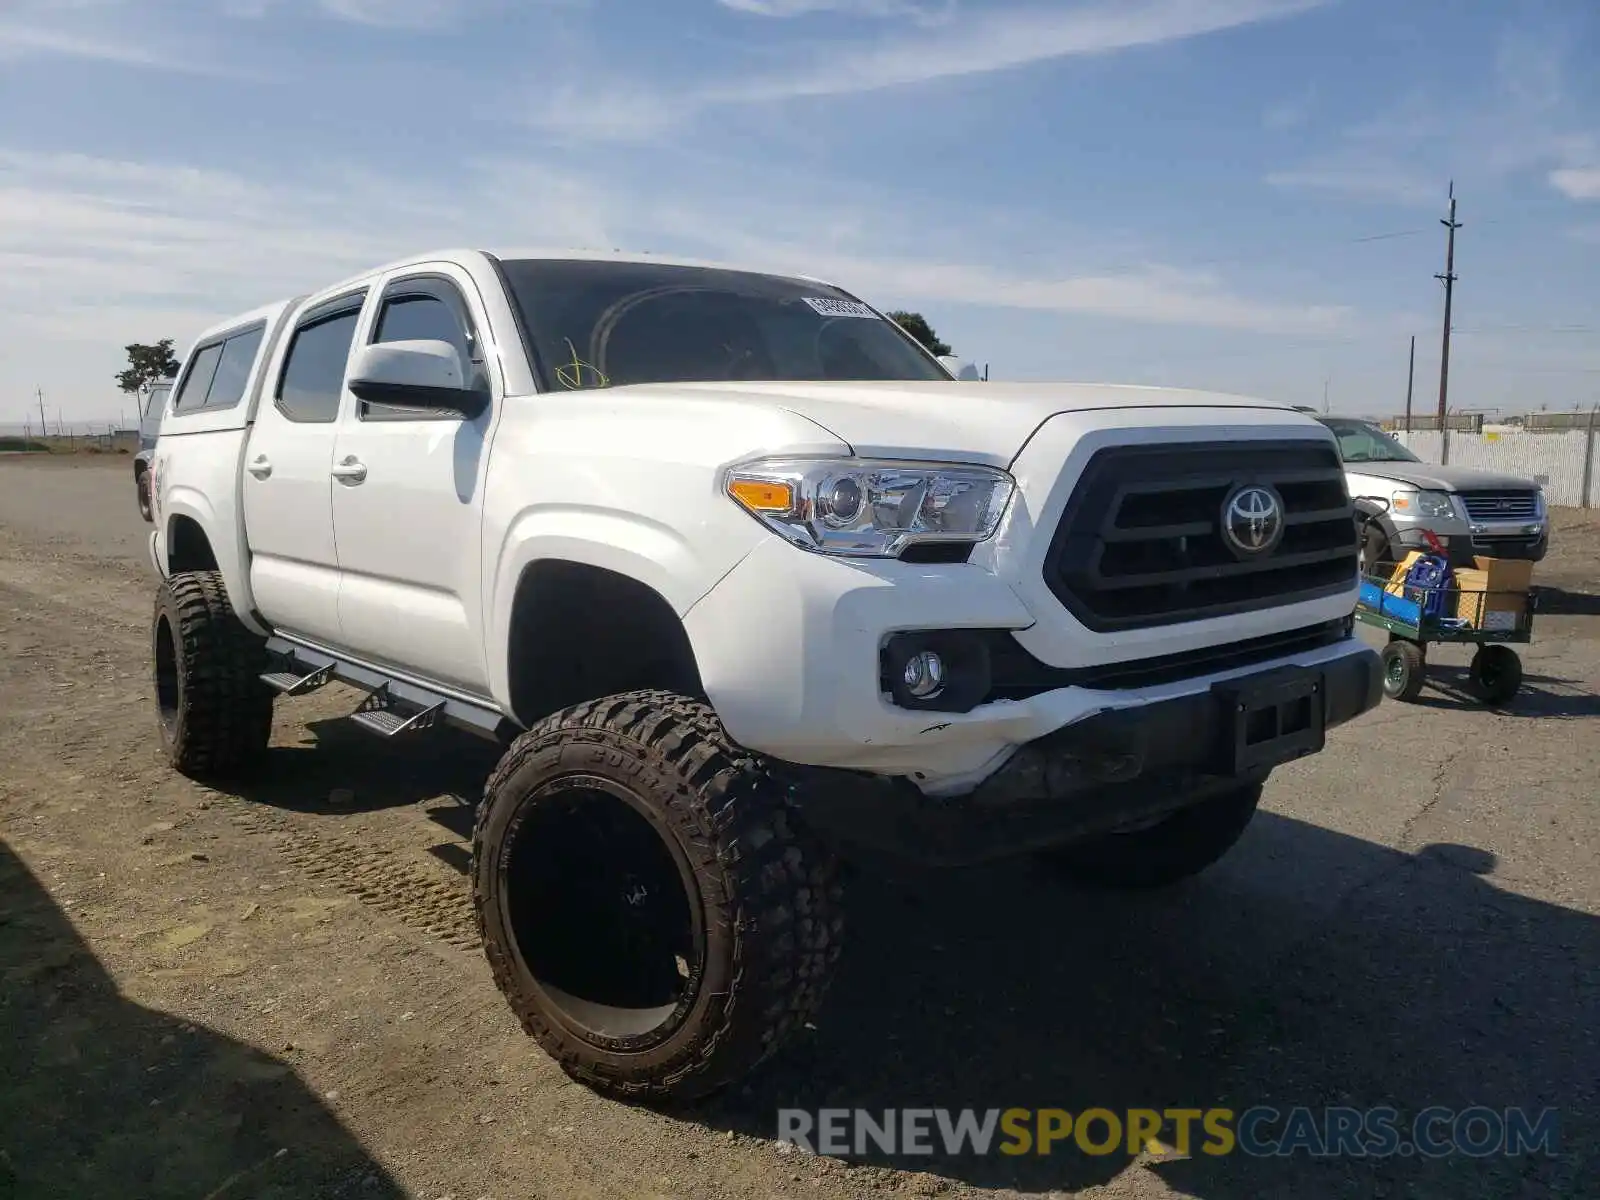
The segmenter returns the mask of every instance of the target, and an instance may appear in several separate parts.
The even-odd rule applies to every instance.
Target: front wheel
[[[1215,863],[1235,845],[1255,814],[1263,789],[1259,783],[1236,788],[1175,812],[1154,825],[1131,832],[1112,833],[1043,852],[1041,860],[1073,882],[1108,889],[1153,889],[1169,886],[1198,873]]]
[[[834,859],[795,823],[786,792],[767,772],[761,759],[734,745],[710,707],[666,692],[635,692],[577,706],[547,718],[513,742],[486,787],[474,834],[474,897],[482,940],[495,980],[524,1027],[572,1078],[600,1092],[625,1098],[692,1099],[708,1095],[753,1070],[817,1012],[838,956],[842,927]]]
[[[151,500],[150,478],[148,471],[140,471],[136,477],[136,502],[141,517],[148,522],[153,520],[153,512]]]
[[[1519,655],[1508,646],[1497,644],[1483,645],[1476,653],[1470,665],[1469,674],[1473,689],[1486,703],[1496,706],[1508,703],[1519,692],[1523,678],[1523,668]]]

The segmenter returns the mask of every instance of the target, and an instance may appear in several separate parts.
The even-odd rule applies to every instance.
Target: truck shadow
[[[302,744],[270,747],[266,764],[249,781],[230,788],[244,799],[289,811],[347,814],[409,806],[438,797],[450,797],[467,806],[475,805],[502,751],[482,738],[446,727],[391,742],[356,726],[344,718],[326,718],[294,726]]]
[[[0,841],[0,1197],[18,1200],[52,1197],[138,1197],[153,1200],[215,1196],[403,1196],[401,1188],[298,1078],[290,1065],[211,1030],[141,1006],[125,998],[41,884],[6,844]]]
[[[1517,896],[1480,879],[1496,861],[1485,851],[1438,844],[1411,855],[1264,811],[1232,854],[1203,876],[1164,894],[1126,896],[1080,892],[1015,864],[929,873],[874,860],[857,873],[850,905],[854,922],[840,975],[813,1034],[746,1087],[683,1115],[713,1126],[773,1139],[782,1108],[927,1108],[1111,1110],[1272,1106],[1394,1106],[1402,1129],[1428,1105],[1559,1108],[1562,1158],[1278,1158],[1200,1154],[1152,1167],[1175,1192],[1215,1200],[1262,1197],[1429,1196],[1559,1194],[1594,1148],[1596,980],[1600,919]],[[846,1161],[925,1172],[977,1186],[1040,1192],[1103,1185],[1131,1166],[1125,1142],[1111,1154],[1088,1154],[1068,1139],[1050,1154],[947,1156],[934,1125],[934,1155],[884,1155],[868,1141]]]

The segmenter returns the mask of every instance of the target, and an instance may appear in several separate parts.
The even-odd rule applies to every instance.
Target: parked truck
[[[203,334],[187,357],[155,451],[153,659],[161,742],[178,771],[214,781],[262,767],[276,700],[342,681],[366,693],[349,718],[381,738],[413,738],[450,723],[504,745],[477,811],[472,896],[494,979],[530,1034],[575,1078],[610,1095],[694,1097],[753,1069],[816,1013],[842,944],[838,854],[859,843],[948,864],[1031,854],[1078,882],[1117,888],[1161,887],[1205,869],[1242,836],[1274,767],[1323,749],[1326,732],[1379,702],[1378,656],[1352,636],[1358,561],[1356,526],[1333,434],[1309,416],[1261,399],[1143,387],[963,382],[879,311],[838,286],[806,278],[622,255],[518,256],[459,251],[418,256],[240,316]]]

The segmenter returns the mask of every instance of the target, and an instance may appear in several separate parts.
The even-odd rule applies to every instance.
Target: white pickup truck
[[[472,890],[493,975],[528,1030],[576,1078],[611,1095],[701,1096],[747,1073],[815,1012],[841,945],[836,848],[854,840],[945,863],[1036,852],[1072,878],[1112,887],[1162,886],[1204,869],[1241,837],[1273,767],[1323,748],[1326,731],[1379,702],[1379,658],[1351,635],[1358,574],[1356,529],[1333,434],[1287,406],[1231,396],[1136,387],[962,382],[880,312],[833,284],[695,264],[601,255],[519,257],[464,251],[419,256],[247,314],[205,333],[188,355],[159,435],[153,472],[154,669],[163,744],[178,771],[218,779],[261,763],[275,701],[339,680],[367,692],[350,719],[387,738],[411,737],[448,722],[506,745],[478,811]]]

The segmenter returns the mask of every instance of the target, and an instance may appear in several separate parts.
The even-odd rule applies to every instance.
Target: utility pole
[[[43,393],[41,388],[36,388],[36,397],[39,409],[41,428],[41,437],[47,436],[47,427]]]
[[[1326,377],[1324,382],[1322,410],[1325,416],[1329,411],[1329,407],[1328,390],[1331,383],[1331,375]]]
[[[1453,268],[1455,231],[1462,226],[1456,219],[1456,200],[1451,180],[1449,191],[1449,217],[1440,221],[1448,229],[1446,272],[1435,276],[1445,284],[1445,299],[1438,404],[1437,412],[1440,430],[1442,435],[1446,425],[1448,378],[1452,313],[1453,285],[1457,278]]]
[[[1410,341],[1410,353],[1408,367],[1408,381],[1405,408],[1405,431],[1410,434],[1412,426],[1412,410],[1416,338],[1412,335]]]

